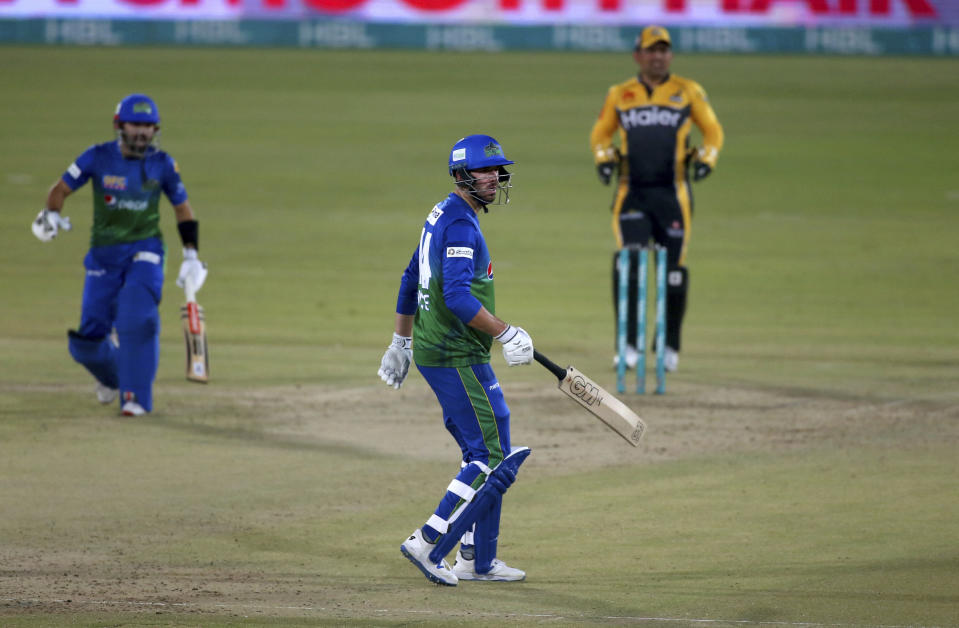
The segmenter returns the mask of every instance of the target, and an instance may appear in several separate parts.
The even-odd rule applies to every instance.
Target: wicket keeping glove
[[[714,156],[716,152],[715,148],[708,149],[704,147],[691,147],[687,153],[687,163],[692,160],[693,181],[697,182],[707,177],[712,172],[712,166],[707,161],[711,152]]]
[[[44,208],[39,213],[32,223],[32,230],[34,235],[42,242],[48,242],[53,239],[57,234],[60,227],[65,231],[71,230],[72,226],[68,217],[61,216],[60,212],[51,210]]]
[[[183,248],[183,255],[184,259],[181,264],[178,277],[176,281],[176,286],[184,288],[189,277],[195,291],[199,291],[206,279],[208,272],[206,264],[198,260],[197,250],[193,248]]]
[[[529,364],[533,361],[534,350],[533,349],[533,343],[528,333],[522,328],[509,325],[505,330],[494,338],[503,344],[503,350],[504,358],[509,366],[513,366]]]
[[[400,388],[407,376],[412,359],[411,338],[398,335],[394,331],[392,343],[388,347],[381,360],[381,364],[377,373],[386,384],[396,389]]]
[[[702,161],[695,160],[692,165],[693,171],[693,180],[697,182],[707,177],[711,173],[712,169],[710,165]]]
[[[597,164],[597,173],[602,184],[609,185],[615,168],[615,162],[611,161],[607,162],[602,162]]]

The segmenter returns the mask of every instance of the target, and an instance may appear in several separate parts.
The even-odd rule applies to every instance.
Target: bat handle
[[[185,278],[184,286],[185,298],[188,303],[196,301],[196,290],[190,277]]]
[[[534,359],[555,375],[561,383],[566,378],[567,370],[553,362],[539,351],[534,349]]]

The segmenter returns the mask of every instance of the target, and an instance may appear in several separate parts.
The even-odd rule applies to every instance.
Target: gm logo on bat
[[[598,406],[602,404],[602,399],[599,388],[587,381],[581,376],[577,375],[570,379],[569,387],[571,393],[582,400],[586,404],[590,406]]]

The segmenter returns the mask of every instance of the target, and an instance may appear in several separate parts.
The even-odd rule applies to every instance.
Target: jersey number
[[[425,310],[429,310],[429,298],[428,291],[430,279],[432,275],[429,262],[429,256],[431,239],[433,234],[424,228],[421,234],[419,250],[419,284],[420,288],[418,296],[419,306]]]

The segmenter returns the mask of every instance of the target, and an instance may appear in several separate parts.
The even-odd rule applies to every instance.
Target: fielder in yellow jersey
[[[688,172],[691,164],[694,182],[702,180],[714,170],[723,142],[723,131],[702,87],[694,81],[670,73],[672,54],[670,35],[664,27],[648,26],[637,38],[633,56],[640,69],[638,76],[610,88],[598,120],[592,128],[590,143],[601,182],[607,185],[616,177],[619,181],[613,205],[613,227],[617,248],[647,246],[651,239],[667,248],[668,263],[667,284],[667,319],[665,365],[668,371],[677,370],[682,321],[686,310],[689,274],[685,262],[693,204]],[[631,276],[628,314],[627,365],[635,368],[638,351],[645,349],[636,345],[636,279]],[[689,134],[694,123],[703,136],[702,146],[691,148]],[[615,309],[618,280],[617,263],[613,258],[613,300]],[[638,265],[634,260],[629,266],[633,275]]]

